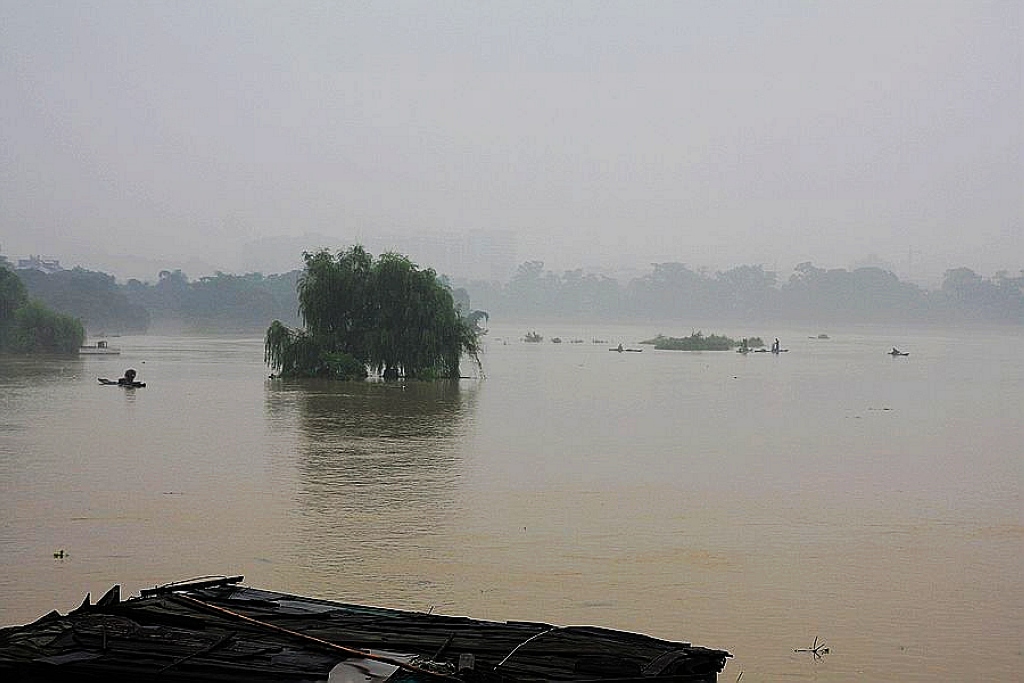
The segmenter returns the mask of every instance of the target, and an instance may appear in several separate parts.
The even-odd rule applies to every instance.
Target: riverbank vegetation
[[[74,354],[84,342],[86,332],[80,320],[56,313],[40,302],[30,298],[24,284],[16,273],[0,264],[0,352],[31,354],[43,353]]]
[[[479,364],[478,326],[459,313],[449,288],[442,283],[432,269],[420,269],[405,256],[388,252],[375,259],[358,245],[336,255],[326,250],[304,254],[305,268],[297,284],[300,314],[305,328],[293,330],[275,319],[265,335],[265,362],[282,376],[360,379],[372,371],[389,380],[403,376],[416,379],[459,378],[461,355],[468,355]]]
[[[964,267],[947,271],[940,288],[929,290],[898,279],[892,272],[873,267],[850,270],[819,268],[810,263],[800,263],[788,277],[759,266],[744,266],[712,273],[675,262],[653,264],[650,271],[623,283],[612,278],[573,270],[560,273],[546,270],[542,261],[525,261],[509,281],[454,281],[450,292],[464,314],[470,311],[470,295],[475,308],[485,309],[496,319],[548,319],[627,322],[706,320],[752,322],[908,324],[950,324],[983,323],[1024,325],[1024,271],[1016,275],[1002,271],[988,278]],[[20,269],[30,296],[57,312],[80,318],[93,333],[131,333],[153,328],[180,331],[265,331],[268,320],[276,319],[289,326],[299,325],[297,287],[302,270],[276,275],[219,273],[192,281],[181,270],[161,271],[154,282],[132,280],[118,285],[110,275],[77,269],[48,274]]]

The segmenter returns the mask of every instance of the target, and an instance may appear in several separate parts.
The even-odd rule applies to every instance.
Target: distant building
[[[27,259],[18,259],[17,269],[22,270],[36,270],[48,274],[52,274],[64,270],[58,259],[43,259],[37,255],[27,257]]]

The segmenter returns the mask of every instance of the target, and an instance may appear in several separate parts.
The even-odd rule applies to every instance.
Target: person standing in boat
[[[779,353],[780,351],[780,340],[777,338],[775,338],[774,342],[771,349],[772,353]]]
[[[130,368],[124,371],[124,376],[118,379],[117,384],[124,386],[133,386],[135,383],[136,371]]]

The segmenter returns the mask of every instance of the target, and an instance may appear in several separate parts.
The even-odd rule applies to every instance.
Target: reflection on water
[[[449,527],[462,463],[457,442],[462,436],[476,389],[475,383],[441,382],[367,383],[279,380],[268,383],[267,409],[270,416],[294,409],[301,438],[294,457],[297,476],[294,513],[297,517],[293,553],[302,565],[326,574],[366,576],[375,563],[394,563],[403,552],[417,552],[426,538],[435,537]]]
[[[13,439],[20,434],[28,435],[31,425],[31,417],[39,412],[62,406],[69,397],[60,389],[82,377],[83,365],[79,359],[47,356],[38,357],[8,356],[0,355],[0,465],[13,463],[19,450],[31,447],[31,438],[23,442]]]

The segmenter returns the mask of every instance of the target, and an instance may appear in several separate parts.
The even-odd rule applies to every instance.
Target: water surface
[[[524,329],[492,329],[483,357],[485,377],[435,384],[297,382],[268,379],[259,338],[124,337],[123,356],[57,360],[0,359],[0,624],[25,623],[55,608],[64,611],[120,582],[127,594],[155,584],[207,574],[243,574],[252,585],[342,600],[492,618],[611,626],[732,651],[723,681],[848,681],[1016,680],[1024,660],[1024,522],[1021,508],[1024,372],[1020,331],[830,330],[829,340],[810,339],[820,330],[783,330],[784,355],[674,352],[610,353],[607,348],[664,333],[689,334],[689,328],[552,326],[544,335],[584,339],[581,344],[522,343]],[[137,368],[144,390],[99,386],[95,377],[117,377],[128,366]],[[832,649],[822,660],[792,650],[809,646],[817,635]],[[906,359],[884,355],[894,343],[912,352]],[[756,331],[712,327],[708,330],[739,336]]]

